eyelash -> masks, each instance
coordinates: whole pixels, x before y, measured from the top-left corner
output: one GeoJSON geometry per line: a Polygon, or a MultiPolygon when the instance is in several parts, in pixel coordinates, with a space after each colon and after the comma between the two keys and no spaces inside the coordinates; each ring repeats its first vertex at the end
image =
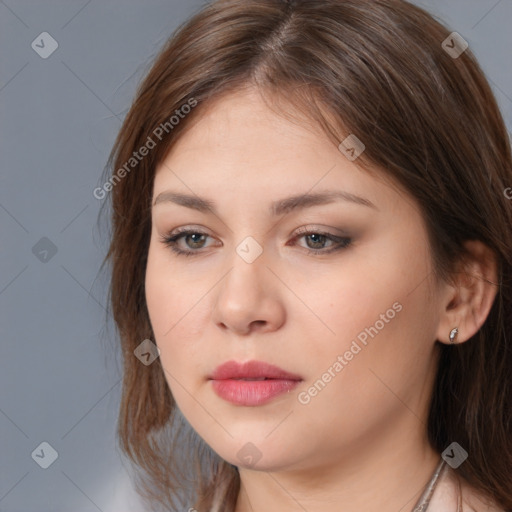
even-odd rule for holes
{"type": "MultiPolygon", "coordinates": [[[[197,230],[193,230],[186,228],[184,228],[171,235],[164,236],[159,239],[164,245],[168,247],[179,256],[194,256],[200,254],[200,250],[182,250],[177,247],[177,242],[182,238],[194,234],[208,236],[208,234],[197,230]]],[[[298,233],[293,240],[314,234],[320,235],[325,237],[333,242],[338,242],[338,245],[329,250],[313,249],[305,249],[309,252],[315,254],[328,254],[347,248],[352,243],[352,239],[347,237],[338,237],[330,233],[319,230],[305,230],[298,233]]]]}

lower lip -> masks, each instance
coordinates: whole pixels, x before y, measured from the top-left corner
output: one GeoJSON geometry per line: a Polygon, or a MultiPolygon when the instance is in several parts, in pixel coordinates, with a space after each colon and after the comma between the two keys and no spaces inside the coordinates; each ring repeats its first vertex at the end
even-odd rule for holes
{"type": "Polygon", "coordinates": [[[250,381],[230,379],[224,380],[212,380],[213,389],[219,397],[227,401],[236,405],[247,406],[256,406],[261,405],[270,401],[277,396],[289,391],[294,388],[300,383],[296,380],[276,379],[272,379],[256,381],[250,381]]]}

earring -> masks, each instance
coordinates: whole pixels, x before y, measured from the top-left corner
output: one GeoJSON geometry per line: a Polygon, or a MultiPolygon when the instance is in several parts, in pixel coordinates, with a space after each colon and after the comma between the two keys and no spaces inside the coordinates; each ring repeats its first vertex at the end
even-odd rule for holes
{"type": "Polygon", "coordinates": [[[457,327],[452,329],[449,335],[450,343],[450,344],[454,344],[458,334],[458,329],[457,327]]]}

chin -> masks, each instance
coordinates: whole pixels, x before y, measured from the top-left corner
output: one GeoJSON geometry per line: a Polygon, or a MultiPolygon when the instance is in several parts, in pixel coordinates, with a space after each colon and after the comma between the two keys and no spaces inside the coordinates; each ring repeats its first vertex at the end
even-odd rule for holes
{"type": "Polygon", "coordinates": [[[299,459],[299,455],[296,450],[297,442],[293,442],[290,446],[283,446],[282,440],[277,439],[272,442],[264,439],[265,434],[253,437],[262,441],[250,441],[252,436],[248,435],[237,441],[232,439],[227,443],[222,446],[218,446],[214,443],[209,446],[224,460],[240,469],[260,471],[278,471],[297,464],[299,459]]]}

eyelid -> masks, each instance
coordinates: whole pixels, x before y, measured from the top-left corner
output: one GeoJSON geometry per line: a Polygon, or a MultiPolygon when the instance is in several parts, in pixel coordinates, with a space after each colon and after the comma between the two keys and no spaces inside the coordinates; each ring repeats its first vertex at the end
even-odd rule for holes
{"type": "MultiPolygon", "coordinates": [[[[352,236],[347,231],[330,227],[326,228],[310,224],[303,226],[292,231],[292,232],[289,236],[295,236],[299,234],[308,234],[312,232],[339,238],[348,237],[352,236]],[[339,233],[332,233],[333,230],[337,231],[339,233]]],[[[205,228],[194,225],[186,225],[172,230],[166,233],[165,236],[170,237],[183,233],[187,233],[191,232],[208,236],[213,237],[205,228]]]]}
{"type": "Polygon", "coordinates": [[[295,235],[300,234],[307,234],[312,232],[316,233],[323,234],[339,238],[350,237],[350,234],[346,231],[340,229],[336,229],[331,227],[325,228],[314,225],[307,225],[301,227],[294,230],[295,235]],[[333,231],[337,231],[339,233],[333,233],[333,231]]]}

